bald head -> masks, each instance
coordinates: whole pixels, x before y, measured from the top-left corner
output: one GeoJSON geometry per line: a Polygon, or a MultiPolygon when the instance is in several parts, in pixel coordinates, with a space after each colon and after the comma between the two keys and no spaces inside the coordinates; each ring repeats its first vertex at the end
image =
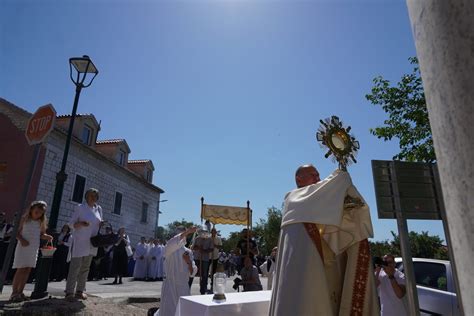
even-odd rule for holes
{"type": "Polygon", "coordinates": [[[312,165],[310,164],[306,164],[308,165],[303,165],[298,168],[295,174],[295,180],[298,188],[301,188],[310,185],[314,184],[320,181],[320,178],[319,173],[316,168],[312,165]]]}

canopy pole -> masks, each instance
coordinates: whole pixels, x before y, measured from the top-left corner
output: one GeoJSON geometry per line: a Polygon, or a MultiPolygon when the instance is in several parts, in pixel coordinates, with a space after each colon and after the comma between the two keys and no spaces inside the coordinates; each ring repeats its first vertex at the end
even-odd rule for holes
{"type": "Polygon", "coordinates": [[[251,221],[251,217],[250,202],[251,201],[247,200],[247,256],[250,257],[250,237],[251,221]]]}
{"type": "MultiPolygon", "coordinates": [[[[202,280],[202,260],[203,252],[201,248],[198,249],[198,250],[200,254],[199,267],[198,269],[199,273],[199,277],[200,283],[199,281],[199,286],[201,286],[202,280]]],[[[203,225],[204,205],[204,197],[201,197],[201,230],[203,225]]],[[[207,284],[206,287],[207,289],[207,284]]]]}
{"type": "Polygon", "coordinates": [[[204,212],[204,197],[201,197],[201,224],[202,224],[204,212]]]}

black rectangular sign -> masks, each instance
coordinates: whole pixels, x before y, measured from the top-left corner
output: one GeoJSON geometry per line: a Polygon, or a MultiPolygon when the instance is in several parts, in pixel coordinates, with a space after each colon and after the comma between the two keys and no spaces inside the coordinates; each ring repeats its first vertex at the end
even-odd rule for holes
{"type": "Polygon", "coordinates": [[[440,212],[445,210],[441,192],[441,187],[437,173],[436,165],[431,163],[425,163],[394,161],[388,161],[372,160],[372,166],[378,213],[378,218],[396,218],[395,212],[399,209],[404,215],[406,219],[441,219],[440,212]]]}

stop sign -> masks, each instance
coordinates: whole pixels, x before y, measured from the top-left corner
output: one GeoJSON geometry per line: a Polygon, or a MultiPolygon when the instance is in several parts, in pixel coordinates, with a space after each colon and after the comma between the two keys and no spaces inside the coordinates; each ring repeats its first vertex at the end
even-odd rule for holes
{"type": "Polygon", "coordinates": [[[29,119],[25,134],[27,140],[30,146],[31,145],[42,143],[49,134],[54,127],[56,116],[56,112],[54,108],[50,103],[37,109],[33,116],[29,119]]]}

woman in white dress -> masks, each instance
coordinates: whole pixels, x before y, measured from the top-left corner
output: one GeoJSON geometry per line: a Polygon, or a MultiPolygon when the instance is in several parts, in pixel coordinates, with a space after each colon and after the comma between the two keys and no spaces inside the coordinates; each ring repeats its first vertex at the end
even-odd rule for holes
{"type": "Polygon", "coordinates": [[[97,203],[99,196],[98,190],[94,189],[89,189],[85,194],[86,203],[76,206],[69,225],[75,229],[72,235],[72,244],[70,248],[71,259],[66,286],[66,299],[72,302],[75,298],[84,300],[88,298],[84,292],[92,258],[97,255],[98,248],[91,246],[90,238],[97,235],[103,220],[102,213],[102,209],[97,203]]]}
{"type": "Polygon", "coordinates": [[[18,233],[16,237],[19,242],[16,246],[13,265],[13,269],[17,269],[13,280],[12,289],[10,300],[15,302],[19,302],[27,299],[23,292],[26,283],[32,268],[36,267],[37,256],[40,245],[40,239],[45,239],[50,241],[54,238],[46,233],[46,218],[45,214],[47,205],[44,201],[35,201],[32,202],[28,211],[21,220],[18,233]]]}

